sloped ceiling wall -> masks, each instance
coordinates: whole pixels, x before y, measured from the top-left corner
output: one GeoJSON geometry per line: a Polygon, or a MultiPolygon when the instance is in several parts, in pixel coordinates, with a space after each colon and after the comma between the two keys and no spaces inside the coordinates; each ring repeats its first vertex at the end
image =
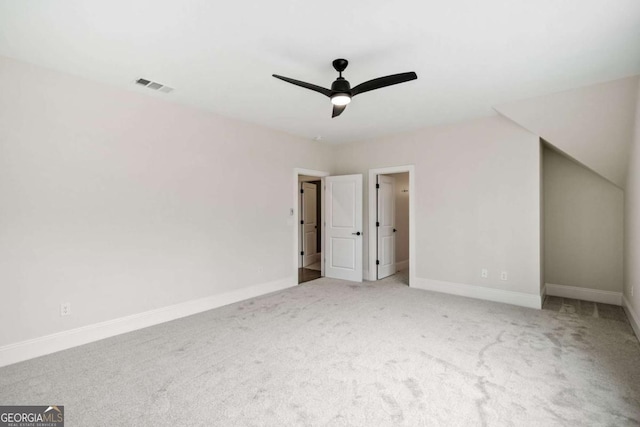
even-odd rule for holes
{"type": "Polygon", "coordinates": [[[638,88],[640,76],[626,78],[595,85],[500,105],[493,107],[500,113],[533,133],[538,135],[557,148],[618,186],[624,188],[626,178],[629,149],[633,135],[638,88]]]}

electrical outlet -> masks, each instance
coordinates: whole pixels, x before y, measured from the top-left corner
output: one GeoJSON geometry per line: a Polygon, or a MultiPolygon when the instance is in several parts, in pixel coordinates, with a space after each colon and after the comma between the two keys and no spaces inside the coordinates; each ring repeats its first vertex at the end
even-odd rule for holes
{"type": "Polygon", "coordinates": [[[508,275],[507,271],[502,271],[501,274],[501,280],[506,281],[508,277],[508,275]]]}
{"type": "Polygon", "coordinates": [[[481,272],[481,277],[484,278],[488,278],[488,269],[482,269],[481,272]]]}
{"type": "Polygon", "coordinates": [[[62,316],[66,316],[71,314],[71,306],[69,302],[65,302],[67,303],[61,303],[60,308],[60,315],[62,316]]]}

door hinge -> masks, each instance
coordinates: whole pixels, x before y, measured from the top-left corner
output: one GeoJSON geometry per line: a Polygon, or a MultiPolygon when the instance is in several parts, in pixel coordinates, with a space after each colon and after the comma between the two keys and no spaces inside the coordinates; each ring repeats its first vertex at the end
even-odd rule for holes
{"type": "Polygon", "coordinates": [[[304,255],[304,251],[301,251],[300,255],[303,256],[304,255]]]}
{"type": "Polygon", "coordinates": [[[304,191],[302,188],[300,191],[301,194],[305,192],[304,191]]]}
{"type": "Polygon", "coordinates": [[[380,225],[380,223],[378,222],[376,222],[376,227],[379,227],[380,225]]]}
{"type": "Polygon", "coordinates": [[[376,189],[379,189],[380,187],[380,186],[377,182],[376,184],[376,189]]]}
{"type": "Polygon", "coordinates": [[[301,220],[300,223],[302,226],[304,224],[304,220],[301,220]]]}
{"type": "Polygon", "coordinates": [[[376,265],[379,265],[380,263],[380,261],[378,260],[376,260],[376,265]]]}

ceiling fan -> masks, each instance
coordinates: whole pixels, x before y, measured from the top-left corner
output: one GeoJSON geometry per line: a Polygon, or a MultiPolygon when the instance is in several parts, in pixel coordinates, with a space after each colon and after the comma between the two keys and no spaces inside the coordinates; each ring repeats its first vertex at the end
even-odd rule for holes
{"type": "Polygon", "coordinates": [[[342,73],[348,65],[347,59],[335,59],[332,64],[335,70],[339,72],[339,76],[332,84],[331,89],[327,89],[316,85],[293,79],[274,74],[272,76],[286,82],[318,92],[330,98],[333,106],[332,118],[340,115],[351,101],[351,98],[359,94],[373,90],[417,79],[416,72],[409,72],[391,75],[370,80],[351,88],[349,82],[342,77],[342,73]]]}

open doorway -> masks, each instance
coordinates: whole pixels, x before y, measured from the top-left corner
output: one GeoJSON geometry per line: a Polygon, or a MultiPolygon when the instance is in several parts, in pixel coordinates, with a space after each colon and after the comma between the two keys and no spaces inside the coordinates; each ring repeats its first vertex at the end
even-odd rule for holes
{"type": "Polygon", "coordinates": [[[303,224],[304,219],[301,210],[301,182],[311,183],[320,179],[320,214],[316,221],[319,225],[320,253],[320,277],[327,277],[357,282],[361,282],[363,278],[363,254],[365,234],[363,228],[363,176],[359,174],[331,176],[326,172],[298,168],[294,168],[293,179],[293,203],[290,212],[291,219],[289,223],[293,228],[293,245],[292,249],[294,277],[299,274],[299,269],[302,268],[304,251],[301,241],[301,237],[304,231],[303,224]]]}
{"type": "Polygon", "coordinates": [[[376,179],[377,206],[376,213],[376,279],[379,280],[397,274],[402,282],[408,284],[409,250],[409,192],[408,187],[409,179],[408,172],[392,174],[377,174],[376,179]]]}
{"type": "MultiPolygon", "coordinates": [[[[324,246],[323,218],[324,216],[322,202],[323,204],[325,182],[324,178],[330,175],[328,172],[299,168],[294,168],[293,173],[293,203],[291,211],[292,220],[291,224],[294,228],[293,255],[294,281],[296,276],[298,284],[324,276],[323,250],[324,246]],[[316,192],[316,213],[315,221],[318,228],[316,229],[315,236],[316,241],[315,246],[310,242],[310,249],[315,248],[315,250],[306,252],[316,252],[313,257],[309,257],[305,260],[309,265],[320,261],[320,270],[319,272],[303,267],[304,247],[305,242],[303,238],[304,232],[304,202],[303,197],[305,193],[301,193],[307,183],[313,184],[316,192]],[[319,205],[318,198],[320,199],[319,205]]],[[[313,191],[309,191],[306,196],[312,196],[313,191]]],[[[313,197],[309,197],[310,202],[313,197]]]]}
{"type": "Polygon", "coordinates": [[[323,219],[322,210],[322,181],[317,177],[305,175],[298,175],[299,187],[299,197],[298,210],[300,219],[299,222],[299,242],[298,246],[299,252],[298,277],[298,284],[302,283],[322,277],[322,270],[321,261],[323,256],[322,249],[322,223],[323,219]]]}
{"type": "Polygon", "coordinates": [[[379,280],[392,276],[403,283],[410,285],[412,277],[415,277],[415,266],[413,260],[414,235],[415,231],[413,224],[413,165],[369,170],[369,219],[370,228],[369,251],[369,280],[379,280]]]}

